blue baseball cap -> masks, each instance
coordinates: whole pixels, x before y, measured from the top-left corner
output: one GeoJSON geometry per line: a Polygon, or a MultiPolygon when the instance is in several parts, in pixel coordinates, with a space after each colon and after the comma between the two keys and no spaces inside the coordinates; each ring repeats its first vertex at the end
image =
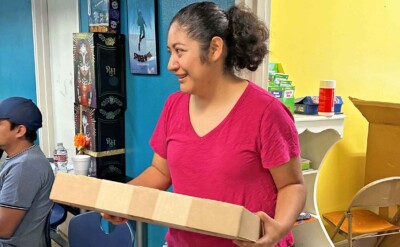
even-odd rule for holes
{"type": "Polygon", "coordinates": [[[0,102],[0,119],[6,119],[16,124],[20,125],[24,125],[27,129],[31,131],[35,131],[42,127],[42,115],[40,111],[37,106],[33,103],[31,99],[27,99],[22,97],[10,97],[0,102]]]}

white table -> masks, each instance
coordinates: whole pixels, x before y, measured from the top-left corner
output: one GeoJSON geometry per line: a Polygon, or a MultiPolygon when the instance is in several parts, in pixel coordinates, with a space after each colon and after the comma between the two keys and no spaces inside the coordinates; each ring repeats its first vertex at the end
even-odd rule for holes
{"type": "MultiPolygon", "coordinates": [[[[74,174],[73,164],[67,164],[67,173],[74,174]]],[[[51,167],[54,173],[55,176],[57,172],[55,169],[55,166],[53,162],[50,162],[51,167]]]]}

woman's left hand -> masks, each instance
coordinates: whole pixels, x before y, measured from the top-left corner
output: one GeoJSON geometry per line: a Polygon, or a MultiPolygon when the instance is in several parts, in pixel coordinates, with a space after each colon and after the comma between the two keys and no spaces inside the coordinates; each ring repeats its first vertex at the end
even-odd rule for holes
{"type": "Polygon", "coordinates": [[[232,241],[238,246],[243,247],[274,247],[279,241],[283,236],[281,236],[284,231],[283,227],[276,221],[265,213],[260,211],[255,214],[262,220],[263,224],[264,232],[264,236],[255,242],[242,241],[236,240],[232,241]]]}

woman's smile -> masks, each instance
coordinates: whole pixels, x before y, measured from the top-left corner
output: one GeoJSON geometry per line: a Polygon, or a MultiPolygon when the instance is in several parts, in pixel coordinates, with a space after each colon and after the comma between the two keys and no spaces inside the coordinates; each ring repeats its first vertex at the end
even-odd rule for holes
{"type": "Polygon", "coordinates": [[[180,83],[183,83],[183,79],[187,77],[187,74],[176,74],[176,76],[177,76],[180,83]]]}

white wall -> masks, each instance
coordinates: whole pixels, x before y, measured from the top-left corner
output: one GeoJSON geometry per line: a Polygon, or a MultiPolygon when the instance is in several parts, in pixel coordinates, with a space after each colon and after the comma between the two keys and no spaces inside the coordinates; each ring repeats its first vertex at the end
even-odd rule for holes
{"type": "Polygon", "coordinates": [[[36,77],[37,85],[38,105],[44,114],[44,129],[40,132],[41,148],[48,157],[52,157],[52,152],[57,142],[63,142],[68,151],[70,157],[75,154],[75,149],[73,145],[74,121],[73,110],[74,97],[73,84],[73,64],[72,41],[72,33],[79,32],[79,0],[53,0],[49,1],[45,0],[32,0],[33,22],[34,34],[36,77]]]}
{"type": "MultiPolygon", "coordinates": [[[[236,0],[235,3],[238,4],[243,4],[251,9],[255,13],[256,13],[259,18],[264,21],[269,29],[270,27],[271,0],[236,0]]],[[[245,78],[256,83],[260,86],[266,89],[268,80],[268,68],[269,58],[270,57],[266,56],[263,62],[255,72],[243,70],[240,75],[245,78]]]]}

